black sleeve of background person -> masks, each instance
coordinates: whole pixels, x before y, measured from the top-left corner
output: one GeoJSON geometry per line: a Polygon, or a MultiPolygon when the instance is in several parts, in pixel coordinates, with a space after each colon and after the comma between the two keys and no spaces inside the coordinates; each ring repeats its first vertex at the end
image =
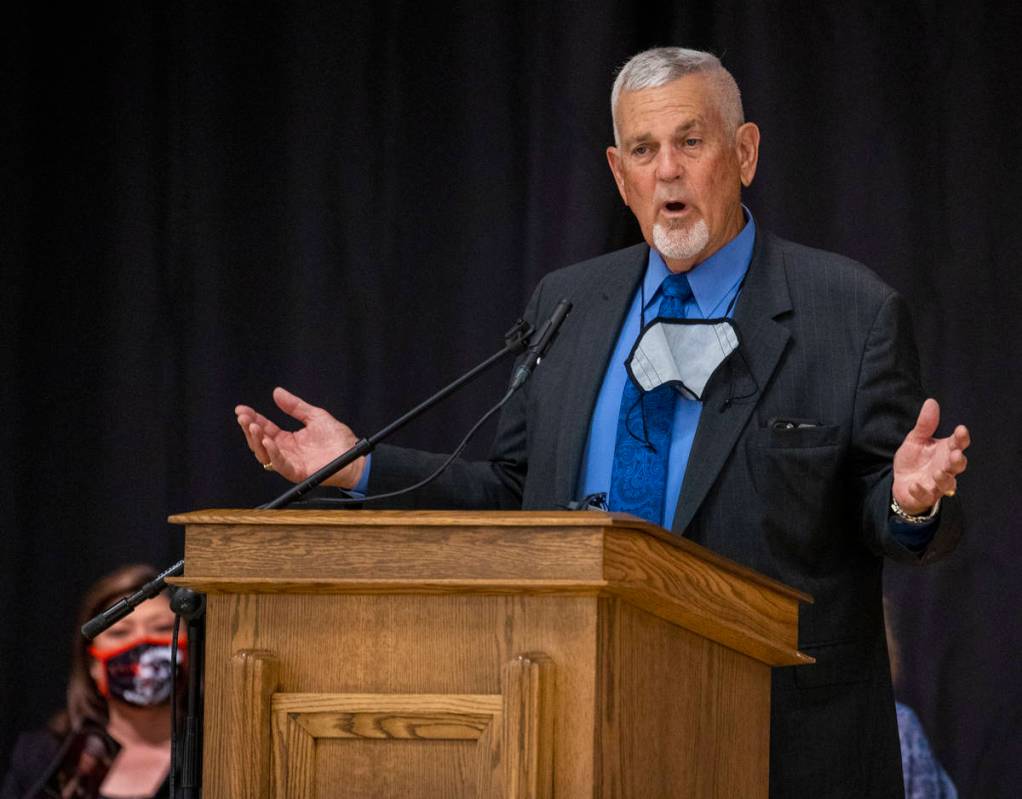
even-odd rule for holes
{"type": "Polygon", "coordinates": [[[0,799],[23,799],[24,795],[39,779],[51,764],[60,746],[59,740],[46,729],[22,734],[17,739],[11,755],[9,769],[0,788],[0,799]]]}

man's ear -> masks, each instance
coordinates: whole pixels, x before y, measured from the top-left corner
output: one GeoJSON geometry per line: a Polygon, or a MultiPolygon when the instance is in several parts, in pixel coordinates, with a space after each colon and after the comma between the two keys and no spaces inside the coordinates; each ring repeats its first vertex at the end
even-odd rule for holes
{"type": "Polygon", "coordinates": [[[760,132],[758,126],[751,122],[747,122],[740,126],[736,132],[735,141],[736,153],[739,165],[740,175],[742,185],[747,188],[751,185],[757,169],[760,138],[760,132]]]}
{"type": "Polygon", "coordinates": [[[622,168],[620,152],[616,146],[607,147],[606,153],[607,159],[621,197],[626,206],[628,205],[628,198],[622,168]]]}

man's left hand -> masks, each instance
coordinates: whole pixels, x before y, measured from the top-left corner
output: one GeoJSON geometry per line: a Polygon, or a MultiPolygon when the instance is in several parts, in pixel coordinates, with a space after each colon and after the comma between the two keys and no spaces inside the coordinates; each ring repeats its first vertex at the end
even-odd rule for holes
{"type": "Polygon", "coordinates": [[[967,460],[964,451],[971,443],[969,432],[964,425],[958,425],[950,436],[938,439],[933,437],[940,420],[940,409],[936,400],[930,398],[924,402],[915,425],[898,448],[893,461],[893,497],[905,512],[912,515],[926,514],[942,496],[952,496],[957,488],[956,477],[966,470],[967,460]]]}

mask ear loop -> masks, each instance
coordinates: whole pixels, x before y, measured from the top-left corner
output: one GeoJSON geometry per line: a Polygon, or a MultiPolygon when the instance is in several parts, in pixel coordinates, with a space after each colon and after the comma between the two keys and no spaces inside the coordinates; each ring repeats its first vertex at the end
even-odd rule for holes
{"type": "MultiPolygon", "coordinates": [[[[625,428],[629,435],[635,440],[640,442],[655,453],[656,449],[649,438],[646,408],[644,400],[646,393],[640,388],[639,396],[626,413],[625,428]],[[639,407],[642,426],[641,436],[637,435],[631,428],[632,415],[637,405],[639,407]]],[[[645,278],[640,284],[640,331],[645,328],[645,278]]],[[[626,370],[626,381],[632,380],[626,370]]]]}
{"type": "MultiPolygon", "coordinates": [[[[743,348],[739,345],[737,349],[738,356],[751,380],[753,385],[752,390],[747,394],[738,396],[734,395],[735,383],[733,365],[728,367],[729,378],[728,383],[728,394],[720,408],[720,412],[727,410],[734,401],[747,399],[759,393],[759,386],[754,374],[743,352],[743,348]]],[[[751,263],[743,275],[723,315],[728,319],[738,335],[739,330],[737,323],[733,319],[732,313],[735,307],[751,268],[751,263]]],[[[739,334],[739,343],[742,338],[739,334]]]]}
{"type": "MultiPolygon", "coordinates": [[[[742,364],[745,372],[751,381],[752,387],[749,392],[739,395],[735,395],[735,371],[734,364],[729,362],[727,366],[728,372],[728,394],[720,408],[720,412],[727,410],[733,402],[748,399],[754,396],[760,391],[760,386],[740,344],[732,355],[736,353],[742,364]]],[[[730,321],[737,334],[739,329],[736,322],[732,318],[730,321]]],[[[741,341],[741,335],[738,340],[741,341]]]]}
{"type": "Polygon", "coordinates": [[[640,389],[640,393],[627,412],[625,422],[625,428],[630,437],[637,441],[641,442],[645,447],[656,453],[656,449],[649,438],[645,403],[644,399],[647,394],[640,389]],[[642,426],[641,435],[637,435],[632,429],[631,423],[633,414],[637,406],[640,408],[640,417],[642,426]]]}

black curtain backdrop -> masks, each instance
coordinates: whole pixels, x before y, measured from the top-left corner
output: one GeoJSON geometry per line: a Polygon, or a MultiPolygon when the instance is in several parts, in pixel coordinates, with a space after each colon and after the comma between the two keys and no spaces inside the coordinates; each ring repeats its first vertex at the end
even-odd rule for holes
{"type": "MultiPolygon", "coordinates": [[[[1006,5],[937,3],[828,4],[612,2],[541,4],[495,0],[453,3],[444,11],[400,0],[373,4],[127,3],[63,10],[39,4],[5,12],[2,54],[2,214],[0,554],[0,769],[18,731],[39,725],[61,705],[74,610],[84,586],[126,560],[168,564],[180,557],[183,537],[166,515],[195,508],[255,506],[282,491],[281,481],[255,465],[232,418],[239,400],[267,409],[272,386],[284,384],[368,434],[495,349],[543,273],[640,239],[637,227],[619,201],[602,153],[611,138],[608,99],[613,70],[635,51],[655,44],[680,44],[718,52],[743,88],[747,114],[764,132],[760,171],[746,200],[762,228],[864,261],[911,300],[928,388],[943,404],[945,419],[971,425],[970,470],[959,486],[969,518],[969,534],[952,558],[929,569],[889,568],[891,613],[901,652],[899,695],[918,711],[963,797],[1013,796],[1022,783],[1019,600],[1022,515],[1017,466],[1022,455],[1019,180],[1019,15],[1006,5]]],[[[398,442],[443,451],[496,399],[507,375],[500,369],[401,434],[398,442]]],[[[472,449],[483,455],[489,432],[472,449]]]]}

